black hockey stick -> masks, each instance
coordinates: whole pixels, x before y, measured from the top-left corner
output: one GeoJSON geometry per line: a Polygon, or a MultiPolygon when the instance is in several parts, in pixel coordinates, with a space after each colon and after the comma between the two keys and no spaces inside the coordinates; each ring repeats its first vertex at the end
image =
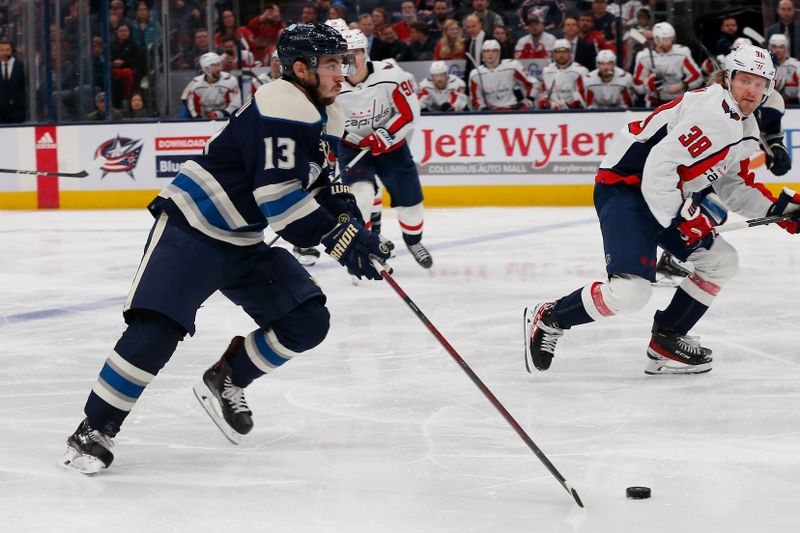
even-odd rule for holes
{"type": "Polygon", "coordinates": [[[776,215],[750,219],[744,221],[727,223],[714,228],[714,233],[716,234],[759,226],[771,224],[780,222],[800,219],[800,213],[795,214],[776,215]]]}
{"type": "MultiPolygon", "coordinates": [[[[370,150],[369,148],[364,148],[331,180],[331,185],[339,180],[365,156],[370,150]]],[[[270,246],[274,245],[281,236],[277,235],[267,244],[270,246]]]]}
{"type": "Polygon", "coordinates": [[[485,107],[490,110],[493,108],[490,105],[486,96],[484,83],[482,77],[480,70],[480,65],[476,61],[474,57],[469,53],[465,52],[466,57],[471,61],[478,75],[480,81],[481,87],[481,92],[483,96],[485,107]]]}
{"type": "Polygon", "coordinates": [[[88,176],[92,172],[100,168],[106,163],[106,159],[104,157],[100,156],[89,164],[85,169],[77,172],[63,172],[45,171],[31,170],[9,169],[4,169],[0,168],[0,173],[28,175],[35,175],[57,177],[83,178],[88,176]]]}
{"type": "Polygon", "coordinates": [[[572,497],[578,506],[583,508],[584,506],[577,492],[567,481],[497,398],[456,351],[393,278],[382,263],[373,259],[373,265],[394,290],[405,302],[415,314],[446,350],[449,354],[490,402],[494,406],[561,485],[572,497]]]}

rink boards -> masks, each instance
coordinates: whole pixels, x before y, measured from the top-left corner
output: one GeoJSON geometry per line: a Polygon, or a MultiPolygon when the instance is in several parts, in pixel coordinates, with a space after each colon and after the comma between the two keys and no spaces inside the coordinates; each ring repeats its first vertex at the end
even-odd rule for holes
{"type": "MultiPolygon", "coordinates": [[[[558,112],[527,114],[475,114],[423,116],[418,123],[410,143],[421,177],[427,206],[507,206],[590,205],[594,175],[598,165],[610,148],[619,130],[628,122],[644,118],[644,112],[558,112]]],[[[206,141],[224,125],[224,121],[122,123],[0,128],[0,145],[4,147],[1,168],[44,171],[77,172],[87,167],[101,154],[108,160],[104,166],[81,179],[9,174],[0,174],[0,209],[75,209],[143,207],[174,177],[183,161],[201,152],[206,141]]],[[[800,187],[794,172],[778,179],[764,167],[764,154],[758,152],[750,165],[759,180],[775,191],[785,184],[800,187]]],[[[800,109],[789,109],[783,122],[790,154],[800,147],[800,109]]]]}

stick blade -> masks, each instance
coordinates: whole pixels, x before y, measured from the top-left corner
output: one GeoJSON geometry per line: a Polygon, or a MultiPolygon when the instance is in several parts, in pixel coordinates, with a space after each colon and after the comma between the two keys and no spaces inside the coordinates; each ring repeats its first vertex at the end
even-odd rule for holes
{"type": "Polygon", "coordinates": [[[766,42],[765,38],[759,33],[751,27],[745,27],[742,33],[747,37],[751,39],[761,46],[763,47],[766,42]]]}
{"type": "Polygon", "coordinates": [[[630,29],[629,34],[632,38],[640,44],[644,45],[648,42],[647,41],[646,37],[638,30],[634,28],[630,29]]]}

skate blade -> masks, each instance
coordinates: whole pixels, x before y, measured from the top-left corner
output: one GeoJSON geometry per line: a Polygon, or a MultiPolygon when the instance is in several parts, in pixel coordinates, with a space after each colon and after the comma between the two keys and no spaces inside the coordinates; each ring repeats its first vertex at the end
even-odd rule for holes
{"type": "Polygon", "coordinates": [[[225,421],[218,401],[205,383],[198,383],[193,388],[195,396],[199,402],[211,419],[231,444],[239,445],[244,436],[231,428],[225,421]]]}
{"type": "Polygon", "coordinates": [[[526,371],[532,374],[534,365],[533,364],[530,346],[530,340],[532,331],[534,314],[526,307],[523,313],[523,323],[525,342],[525,363],[526,371]]]}
{"type": "Polygon", "coordinates": [[[696,365],[687,365],[669,360],[657,360],[649,359],[644,371],[648,375],[667,375],[690,374],[701,374],[710,372],[712,369],[712,362],[696,365]]]}
{"type": "Polygon", "coordinates": [[[68,470],[75,471],[85,475],[92,476],[100,472],[105,466],[103,462],[95,457],[83,454],[68,445],[67,451],[64,453],[59,461],[60,466],[68,470]]]}
{"type": "Polygon", "coordinates": [[[650,285],[654,287],[661,288],[674,288],[678,286],[684,278],[679,278],[677,279],[669,276],[665,276],[658,279],[650,285]]]}
{"type": "Polygon", "coordinates": [[[299,263],[304,266],[312,266],[316,263],[318,258],[313,256],[295,255],[297,256],[295,256],[299,263]]]}

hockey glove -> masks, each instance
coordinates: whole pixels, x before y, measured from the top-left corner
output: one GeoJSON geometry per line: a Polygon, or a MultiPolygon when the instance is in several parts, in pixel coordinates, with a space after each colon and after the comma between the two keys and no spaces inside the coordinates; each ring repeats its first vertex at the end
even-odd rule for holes
{"type": "Polygon", "coordinates": [[[792,215],[795,219],[779,222],[778,224],[787,231],[792,234],[796,234],[800,232],[800,204],[800,195],[793,190],[784,186],[782,192],[767,212],[767,216],[782,215],[792,215]]]}
{"type": "Polygon", "coordinates": [[[440,106],[440,111],[443,112],[448,112],[453,110],[453,109],[452,105],[448,102],[443,102],[440,106]]]}
{"type": "Polygon", "coordinates": [[[365,277],[374,280],[380,280],[381,276],[371,263],[371,256],[383,263],[389,258],[390,252],[388,248],[375,233],[365,229],[359,222],[352,220],[347,215],[342,215],[338,218],[339,223],[327,234],[320,241],[325,247],[325,251],[334,259],[346,268],[350,274],[359,278],[365,277]]]}
{"type": "Polygon", "coordinates": [[[786,174],[792,168],[792,162],[785,146],[779,140],[768,146],[772,152],[772,158],[767,153],[766,162],[767,168],[776,176],[781,176],[786,174]]]}
{"type": "Polygon", "coordinates": [[[664,84],[664,80],[661,74],[652,74],[648,77],[647,84],[649,90],[653,92],[657,92],[661,90],[664,84]]]}
{"type": "Polygon", "coordinates": [[[374,155],[378,155],[389,150],[394,143],[394,139],[390,133],[384,128],[378,128],[360,142],[359,147],[362,148],[369,148],[373,156],[374,155]]]}
{"type": "Polygon", "coordinates": [[[522,110],[526,110],[533,109],[535,106],[533,101],[529,99],[525,98],[526,99],[522,99],[519,103],[515,105],[515,109],[522,110]]]}
{"type": "Polygon", "coordinates": [[[337,218],[341,215],[344,214],[363,225],[364,221],[359,208],[349,186],[341,183],[335,183],[320,188],[316,196],[316,201],[332,215],[337,218]]]}
{"type": "Polygon", "coordinates": [[[691,254],[699,248],[710,248],[713,243],[715,235],[714,227],[723,223],[727,218],[727,212],[715,194],[705,194],[697,193],[691,197],[687,198],[670,226],[661,231],[657,239],[660,246],[681,261],[686,261],[691,254]]]}

